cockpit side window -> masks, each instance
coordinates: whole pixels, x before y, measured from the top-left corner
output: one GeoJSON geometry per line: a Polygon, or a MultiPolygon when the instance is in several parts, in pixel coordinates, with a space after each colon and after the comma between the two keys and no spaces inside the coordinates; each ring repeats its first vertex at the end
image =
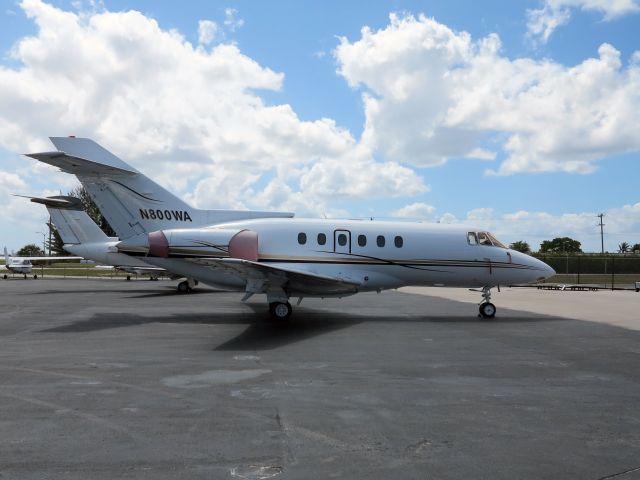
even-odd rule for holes
{"type": "Polygon", "coordinates": [[[467,237],[469,245],[474,245],[493,246],[506,249],[505,245],[503,244],[492,235],[488,232],[468,232],[467,237]]]}
{"type": "Polygon", "coordinates": [[[486,232],[486,234],[490,240],[493,245],[497,247],[503,248],[507,248],[503,243],[496,239],[493,235],[488,232],[486,232]]]}
{"type": "Polygon", "coordinates": [[[492,243],[486,232],[478,232],[477,236],[478,238],[478,243],[481,245],[492,246],[492,243]]]}

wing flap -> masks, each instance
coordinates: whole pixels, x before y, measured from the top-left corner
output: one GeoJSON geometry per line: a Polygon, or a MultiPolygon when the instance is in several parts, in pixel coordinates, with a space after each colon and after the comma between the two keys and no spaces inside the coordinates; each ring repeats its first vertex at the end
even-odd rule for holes
{"type": "Polygon", "coordinates": [[[209,258],[200,258],[196,259],[189,259],[190,262],[202,265],[234,275],[246,280],[248,284],[257,285],[262,285],[261,290],[253,293],[266,293],[270,288],[279,287],[284,289],[292,295],[323,295],[330,296],[343,294],[347,295],[357,293],[360,283],[352,280],[322,275],[306,271],[285,268],[252,261],[232,258],[215,259],[209,258]]]}

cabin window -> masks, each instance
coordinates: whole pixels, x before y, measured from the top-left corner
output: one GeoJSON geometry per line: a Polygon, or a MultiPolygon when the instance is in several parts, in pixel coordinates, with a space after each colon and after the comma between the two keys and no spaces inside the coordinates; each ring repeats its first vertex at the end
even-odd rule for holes
{"type": "Polygon", "coordinates": [[[394,240],[394,244],[396,248],[401,248],[403,245],[403,238],[400,236],[395,236],[394,240]]]}
{"type": "Polygon", "coordinates": [[[323,233],[319,233],[317,236],[317,241],[319,245],[325,245],[327,239],[325,234],[323,233]]]}
{"type": "Polygon", "coordinates": [[[366,236],[361,234],[361,235],[358,236],[358,245],[361,247],[365,247],[367,243],[367,241],[366,236]]]}
{"type": "Polygon", "coordinates": [[[298,242],[301,246],[302,245],[306,244],[307,238],[306,233],[302,232],[301,231],[298,235],[298,242]]]}
{"type": "Polygon", "coordinates": [[[468,232],[467,237],[468,243],[471,245],[477,245],[478,243],[477,237],[475,232],[468,232]]]}
{"type": "Polygon", "coordinates": [[[339,245],[344,247],[345,246],[347,245],[347,235],[343,233],[340,233],[337,238],[338,242],[339,245]]]}
{"type": "Polygon", "coordinates": [[[378,235],[376,241],[378,247],[384,247],[385,245],[385,237],[381,235],[378,235]]]}

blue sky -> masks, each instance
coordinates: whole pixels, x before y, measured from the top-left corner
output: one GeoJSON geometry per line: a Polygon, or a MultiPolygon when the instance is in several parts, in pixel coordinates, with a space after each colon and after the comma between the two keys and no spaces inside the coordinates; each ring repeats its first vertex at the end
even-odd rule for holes
{"type": "Polygon", "coordinates": [[[47,135],[89,135],[190,202],[204,208],[292,209],[302,216],[368,217],[468,223],[491,229],[505,241],[526,240],[536,249],[542,240],[567,235],[580,240],[588,252],[600,249],[596,213],[605,212],[605,249],[615,251],[619,242],[640,243],[640,163],[640,87],[640,10],[637,1],[602,2],[574,0],[417,2],[294,2],[247,2],[59,1],[4,2],[0,20],[0,166],[0,192],[7,206],[0,218],[4,226],[2,240],[11,250],[38,240],[45,213],[10,194],[51,194],[71,189],[73,180],[17,155],[34,149],[49,150],[47,135]]]}

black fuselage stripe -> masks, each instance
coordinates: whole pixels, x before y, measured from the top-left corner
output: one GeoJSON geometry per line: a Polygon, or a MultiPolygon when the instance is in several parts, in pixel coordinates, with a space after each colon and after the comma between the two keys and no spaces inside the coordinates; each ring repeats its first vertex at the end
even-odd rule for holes
{"type": "MultiPolygon", "coordinates": [[[[526,265],[518,264],[496,263],[466,261],[446,263],[435,263],[432,261],[406,262],[396,261],[355,261],[327,259],[328,260],[308,259],[286,259],[271,258],[267,259],[259,259],[257,263],[299,264],[314,264],[318,265],[322,264],[333,265],[356,266],[360,265],[365,266],[394,266],[422,270],[427,270],[420,267],[453,268],[492,268],[526,270],[539,270],[538,268],[526,265]]],[[[171,253],[165,258],[180,259],[226,259],[231,257],[216,255],[195,255],[186,253],[182,254],[178,253],[171,253]]],[[[140,257],[147,257],[147,254],[143,252],[124,252],[131,256],[140,257]]],[[[443,270],[431,270],[445,273],[443,270]]],[[[154,258],[164,258],[162,257],[151,257],[154,258]]]]}

